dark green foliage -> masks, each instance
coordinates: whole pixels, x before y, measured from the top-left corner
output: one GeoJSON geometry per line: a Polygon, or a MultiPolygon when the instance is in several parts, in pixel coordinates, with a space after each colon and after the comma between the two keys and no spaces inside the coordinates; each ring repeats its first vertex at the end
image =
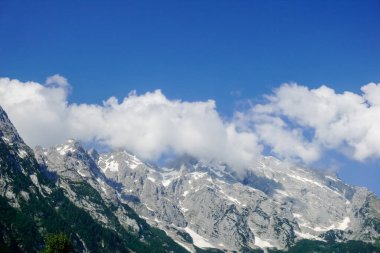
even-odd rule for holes
{"type": "Polygon", "coordinates": [[[52,196],[59,207],[58,212],[59,215],[70,224],[70,230],[79,234],[81,239],[85,242],[88,249],[92,252],[128,252],[130,249],[137,252],[163,252],[171,250],[178,252],[186,252],[183,248],[178,245],[162,231],[151,227],[143,220],[141,219],[130,209],[131,216],[135,216],[141,227],[141,235],[136,235],[129,232],[122,227],[117,221],[116,217],[106,209],[107,216],[111,221],[115,227],[115,230],[107,229],[103,227],[92,219],[88,213],[72,204],[64,195],[62,190],[57,190],[52,196]],[[144,241],[143,241],[139,238],[144,238],[144,241]]]}
{"type": "Polygon", "coordinates": [[[380,252],[380,238],[377,238],[375,241],[375,242],[374,246],[377,252],[380,252]]]}
{"type": "MultiPolygon", "coordinates": [[[[350,241],[339,243],[329,243],[320,241],[308,240],[300,240],[293,246],[289,248],[288,253],[309,253],[313,252],[322,253],[369,253],[378,252],[373,244],[367,243],[360,241],[350,241]]],[[[284,252],[280,251],[272,250],[269,252],[284,252]]]]}
{"type": "Polygon", "coordinates": [[[103,203],[103,201],[99,193],[86,182],[74,183],[74,181],[71,185],[72,189],[79,197],[88,199],[90,201],[93,203],[100,205],[104,204],[103,203]]]}
{"type": "Polygon", "coordinates": [[[17,244],[13,238],[9,238],[10,240],[11,241],[4,242],[3,238],[0,238],[0,252],[5,253],[17,253],[21,252],[21,250],[17,245],[17,244]]]}
{"type": "Polygon", "coordinates": [[[22,164],[14,154],[12,154],[7,145],[0,138],[0,175],[3,176],[11,177],[13,180],[12,184],[14,193],[19,193],[22,189],[27,189],[27,187],[31,185],[31,184],[30,180],[23,175],[21,169],[23,167],[22,164]]]}
{"type": "Polygon", "coordinates": [[[264,253],[264,250],[260,249],[243,248],[242,248],[239,252],[246,253],[264,253]]]}
{"type": "Polygon", "coordinates": [[[193,243],[193,240],[191,236],[187,233],[183,231],[177,231],[176,234],[182,237],[185,241],[189,243],[193,243]]]}
{"type": "Polygon", "coordinates": [[[213,248],[207,249],[202,249],[195,246],[196,252],[199,253],[223,253],[224,251],[217,249],[211,249],[213,248]]]}
{"type": "Polygon", "coordinates": [[[61,233],[59,234],[52,234],[48,236],[46,240],[45,247],[41,252],[42,253],[72,253],[73,251],[73,247],[71,242],[65,234],[61,233]]]}
{"type": "MultiPolygon", "coordinates": [[[[339,253],[354,253],[359,252],[363,253],[370,252],[380,252],[380,239],[377,239],[375,245],[375,246],[370,244],[359,241],[349,241],[345,243],[327,243],[319,241],[303,240],[299,241],[296,245],[290,248],[287,252],[292,253],[305,253],[309,252],[328,253],[332,252],[339,253]]],[[[216,249],[201,249],[196,247],[197,253],[218,253],[223,251],[216,249]]],[[[257,253],[263,252],[263,250],[259,249],[254,250],[250,249],[242,249],[241,253],[242,252],[257,253]]],[[[8,249],[10,248],[2,248],[3,244],[0,243],[0,252],[15,252],[8,249]]],[[[71,252],[69,251],[48,251],[44,250],[43,253],[50,252],[71,252]]],[[[140,252],[160,252],[158,251],[144,251],[148,248],[144,248],[144,250],[140,250],[140,252]]],[[[270,250],[270,252],[286,252],[284,251],[270,250]]],[[[65,241],[68,241],[67,237],[63,235],[65,237],[65,241]]],[[[49,245],[49,239],[48,241],[47,245],[49,245]]]]}
{"type": "Polygon", "coordinates": [[[334,243],[334,242],[343,240],[344,236],[344,232],[340,230],[329,230],[319,237],[327,241],[327,243],[334,243]]]}
{"type": "Polygon", "coordinates": [[[39,234],[35,225],[32,219],[21,212],[15,209],[8,204],[6,199],[0,196],[0,241],[0,252],[6,252],[7,250],[13,252],[17,252],[21,251],[21,245],[25,252],[31,252],[36,251],[37,247],[35,246],[39,243],[42,243],[42,238],[39,234]],[[24,236],[26,235],[34,235],[32,236],[24,236]]]}
{"type": "Polygon", "coordinates": [[[365,225],[369,226],[374,228],[375,230],[376,231],[380,233],[380,219],[378,218],[367,218],[365,221],[365,225]]]}

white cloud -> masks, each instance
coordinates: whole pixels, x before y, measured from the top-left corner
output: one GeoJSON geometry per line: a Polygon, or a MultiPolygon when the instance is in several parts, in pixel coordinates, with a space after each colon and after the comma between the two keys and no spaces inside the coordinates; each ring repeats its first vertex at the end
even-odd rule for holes
{"type": "Polygon", "coordinates": [[[48,77],[45,82],[45,86],[51,88],[61,88],[66,92],[68,92],[71,88],[71,87],[66,78],[58,74],[54,74],[56,75],[50,76],[48,77]]]}
{"type": "Polygon", "coordinates": [[[66,122],[67,115],[66,98],[66,93],[64,89],[60,88],[47,87],[35,82],[21,82],[17,80],[13,80],[6,78],[0,78],[0,104],[7,112],[9,116],[27,143],[34,145],[39,144],[47,145],[60,142],[64,139],[69,137],[66,130],[67,125],[66,122]]]}
{"type": "Polygon", "coordinates": [[[274,152],[285,157],[297,157],[307,162],[317,160],[323,150],[334,149],[340,151],[349,151],[346,155],[358,160],[364,160],[371,157],[380,157],[380,84],[372,83],[362,87],[363,94],[357,94],[350,92],[337,93],[332,89],[325,86],[316,89],[312,89],[294,84],[284,84],[271,95],[267,97],[267,102],[261,105],[257,105],[245,116],[254,126],[261,140],[272,148],[274,152]],[[268,120],[275,122],[283,122],[280,126],[273,124],[269,126],[265,125],[268,120]]]}
{"type": "Polygon", "coordinates": [[[349,92],[338,93],[326,86],[315,89],[311,89],[295,84],[284,84],[267,97],[265,103],[253,105],[249,111],[235,113],[235,117],[229,121],[221,119],[213,100],[193,102],[169,99],[159,90],[139,95],[133,91],[120,102],[113,96],[101,104],[68,104],[67,98],[70,85],[65,77],[57,75],[47,78],[45,84],[0,78],[0,105],[4,108],[27,143],[33,146],[38,145],[49,146],[61,143],[71,137],[84,141],[97,141],[112,148],[125,148],[146,159],[153,160],[167,154],[188,154],[201,159],[224,161],[236,167],[251,166],[264,147],[277,156],[282,158],[312,163],[320,159],[327,150],[335,150],[343,153],[353,159],[362,160],[373,157],[380,158],[380,84],[371,83],[362,87],[362,95],[349,92]]]}
{"type": "Polygon", "coordinates": [[[216,160],[221,160],[237,167],[250,166],[261,151],[261,148],[254,133],[246,131],[238,131],[233,122],[227,122],[222,120],[216,110],[215,102],[211,100],[200,102],[188,102],[177,100],[170,100],[164,96],[160,90],[139,95],[133,91],[119,103],[115,97],[110,98],[101,105],[87,104],[67,104],[67,89],[69,85],[65,78],[56,75],[48,78],[45,85],[32,82],[22,82],[5,78],[0,79],[0,103],[8,113],[18,130],[28,144],[48,146],[60,143],[71,136],[83,141],[96,140],[113,148],[125,148],[146,159],[158,159],[161,155],[170,153],[179,154],[188,154],[201,159],[216,160]]]}

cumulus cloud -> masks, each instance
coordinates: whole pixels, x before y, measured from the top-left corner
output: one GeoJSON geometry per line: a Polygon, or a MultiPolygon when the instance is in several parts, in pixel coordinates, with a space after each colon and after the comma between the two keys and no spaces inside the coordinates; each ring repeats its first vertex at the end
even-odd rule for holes
{"type": "Polygon", "coordinates": [[[69,84],[67,79],[64,77],[58,74],[54,74],[56,75],[50,76],[46,79],[45,86],[50,87],[60,88],[61,87],[66,89],[70,87],[70,84],[69,84]]]}
{"type": "Polygon", "coordinates": [[[177,100],[168,100],[160,90],[139,95],[132,92],[120,102],[114,97],[110,98],[101,105],[91,104],[67,104],[67,90],[69,86],[67,80],[59,75],[56,75],[48,78],[44,85],[33,82],[22,82],[5,78],[0,79],[0,103],[8,113],[17,128],[28,144],[48,146],[60,143],[71,136],[83,141],[97,141],[113,148],[125,148],[146,159],[156,159],[165,154],[188,154],[201,159],[224,161],[236,167],[250,166],[261,151],[261,147],[258,142],[254,132],[239,130],[233,122],[223,121],[216,110],[215,101],[188,102],[177,100]]]}
{"type": "Polygon", "coordinates": [[[113,97],[109,98],[101,104],[68,104],[67,97],[71,87],[66,78],[58,75],[47,78],[45,84],[27,82],[6,78],[0,78],[0,105],[4,108],[27,143],[32,146],[41,145],[46,147],[64,142],[68,138],[75,138],[84,142],[95,141],[113,148],[124,148],[145,159],[154,160],[168,154],[187,154],[201,159],[223,161],[240,168],[252,165],[263,149],[281,158],[310,163],[317,161],[323,157],[323,153],[333,149],[353,159],[362,161],[371,157],[380,158],[380,84],[371,83],[362,87],[360,95],[350,92],[339,93],[324,85],[314,90],[297,84],[284,84],[265,97],[265,102],[258,104],[252,104],[249,110],[237,112],[231,120],[224,120],[219,116],[214,100],[190,102],[169,99],[159,90],[139,95],[133,91],[120,101],[113,97]]]}
{"type": "Polygon", "coordinates": [[[66,129],[67,127],[67,113],[66,90],[61,87],[53,87],[45,86],[35,82],[21,82],[17,80],[6,78],[0,78],[0,104],[7,112],[9,116],[27,143],[33,145],[37,144],[48,145],[60,142],[64,139],[69,137],[66,129]]]}
{"type": "Polygon", "coordinates": [[[380,158],[380,84],[371,83],[361,88],[362,94],[357,94],[350,92],[337,93],[332,89],[325,86],[316,89],[312,89],[295,84],[284,84],[267,97],[266,103],[254,106],[247,114],[238,116],[253,125],[262,142],[271,147],[272,151],[284,157],[298,158],[307,162],[315,161],[320,157],[323,150],[333,150],[343,151],[348,156],[361,161],[373,157],[380,158]]]}

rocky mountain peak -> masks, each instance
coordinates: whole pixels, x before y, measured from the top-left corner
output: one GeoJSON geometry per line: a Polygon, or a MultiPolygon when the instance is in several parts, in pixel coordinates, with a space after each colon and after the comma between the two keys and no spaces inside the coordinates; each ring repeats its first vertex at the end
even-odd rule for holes
{"type": "Polygon", "coordinates": [[[82,153],[80,154],[86,153],[81,143],[77,141],[74,139],[67,139],[66,142],[60,145],[57,145],[55,148],[58,153],[63,156],[70,154],[77,153],[82,153]]]}
{"type": "Polygon", "coordinates": [[[8,117],[7,113],[3,110],[1,106],[0,107],[0,136],[3,140],[4,141],[9,144],[24,143],[22,139],[19,135],[16,129],[11,122],[8,117]]]}
{"type": "Polygon", "coordinates": [[[97,160],[98,165],[104,173],[105,172],[114,172],[134,170],[140,167],[150,167],[145,163],[134,155],[124,150],[118,150],[108,153],[106,153],[100,154],[98,159],[97,160]]]}
{"type": "Polygon", "coordinates": [[[74,139],[69,139],[64,143],[47,149],[39,147],[35,147],[35,155],[39,163],[45,167],[51,172],[57,173],[63,177],[70,178],[75,181],[82,181],[86,179],[94,176],[97,171],[96,165],[94,161],[91,156],[87,153],[82,144],[74,139]]]}
{"type": "Polygon", "coordinates": [[[29,159],[34,156],[32,150],[25,144],[23,140],[18,133],[18,132],[8,117],[7,113],[3,110],[1,106],[0,107],[0,138],[8,147],[11,151],[12,153],[17,155],[18,159],[29,159]]]}

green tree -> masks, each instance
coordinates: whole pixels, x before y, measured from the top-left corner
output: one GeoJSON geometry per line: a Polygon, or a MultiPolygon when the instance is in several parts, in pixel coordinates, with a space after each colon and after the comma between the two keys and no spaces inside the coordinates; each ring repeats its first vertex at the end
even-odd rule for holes
{"type": "Polygon", "coordinates": [[[376,252],[380,252],[380,238],[377,238],[375,241],[375,246],[376,252]]]}
{"type": "Polygon", "coordinates": [[[71,253],[73,252],[73,248],[71,242],[67,237],[65,234],[61,233],[59,234],[52,234],[47,237],[46,242],[45,248],[43,249],[41,253],[71,253]]]}

